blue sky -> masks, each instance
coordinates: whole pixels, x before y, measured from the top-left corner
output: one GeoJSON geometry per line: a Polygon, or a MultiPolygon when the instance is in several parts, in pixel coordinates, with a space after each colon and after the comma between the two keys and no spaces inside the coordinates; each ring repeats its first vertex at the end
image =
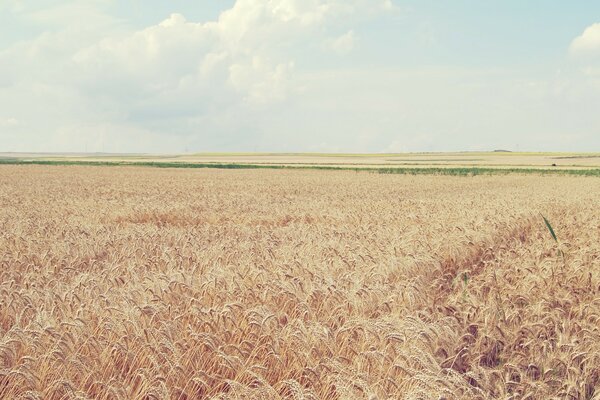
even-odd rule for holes
{"type": "Polygon", "coordinates": [[[65,0],[4,0],[0,5],[0,140],[0,151],[90,151],[135,152],[258,151],[389,152],[481,150],[600,151],[600,6],[600,2],[522,1],[278,0],[226,0],[217,2],[116,0],[69,1],[65,0]]]}

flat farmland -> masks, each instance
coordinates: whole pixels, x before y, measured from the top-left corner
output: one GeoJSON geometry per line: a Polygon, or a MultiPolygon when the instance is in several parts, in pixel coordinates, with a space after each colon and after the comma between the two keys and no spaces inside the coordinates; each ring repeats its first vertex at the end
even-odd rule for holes
{"type": "Polygon", "coordinates": [[[265,168],[315,168],[376,169],[397,169],[442,168],[447,169],[468,168],[515,169],[519,170],[528,169],[540,170],[549,169],[555,172],[566,171],[583,171],[598,170],[600,166],[600,153],[582,153],[506,152],[471,152],[374,154],[312,153],[219,153],[161,154],[137,154],[33,153],[0,153],[0,163],[25,163],[29,162],[40,163],[90,163],[148,165],[177,165],[181,167],[192,167],[218,165],[236,166],[240,168],[254,166],[265,168]]]}
{"type": "Polygon", "coordinates": [[[473,176],[407,176],[345,171],[279,170],[165,169],[134,167],[0,165],[0,399],[478,399],[600,399],[600,178],[523,175],[473,176]],[[549,220],[557,238],[556,242],[541,215],[549,220]]]}

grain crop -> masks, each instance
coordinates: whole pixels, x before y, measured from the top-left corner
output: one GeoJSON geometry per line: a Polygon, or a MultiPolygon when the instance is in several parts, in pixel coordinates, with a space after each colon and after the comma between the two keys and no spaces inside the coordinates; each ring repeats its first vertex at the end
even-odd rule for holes
{"type": "Polygon", "coordinates": [[[1,165],[0,176],[0,399],[369,399],[600,399],[600,178],[586,177],[509,175],[491,176],[407,176],[344,171],[290,170],[186,170],[121,167],[1,165]],[[553,241],[541,214],[551,223],[558,239],[553,241]]]}

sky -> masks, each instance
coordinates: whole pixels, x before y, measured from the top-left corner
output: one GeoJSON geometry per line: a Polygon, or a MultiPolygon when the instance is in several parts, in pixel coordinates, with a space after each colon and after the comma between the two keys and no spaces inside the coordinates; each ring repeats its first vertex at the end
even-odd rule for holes
{"type": "Polygon", "coordinates": [[[109,152],[132,153],[251,152],[392,152],[509,150],[518,151],[600,151],[600,1],[527,0],[452,0],[227,0],[211,1],[173,0],[0,0],[0,152],[109,152]]]}

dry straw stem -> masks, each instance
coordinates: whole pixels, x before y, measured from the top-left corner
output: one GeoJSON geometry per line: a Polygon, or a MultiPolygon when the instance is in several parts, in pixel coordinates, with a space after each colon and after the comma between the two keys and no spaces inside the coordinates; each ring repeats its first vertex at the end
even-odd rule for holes
{"type": "Polygon", "coordinates": [[[195,170],[1,165],[0,171],[0,398],[5,399],[478,399],[600,399],[600,216],[595,208],[600,196],[600,180],[585,178],[511,176],[463,177],[407,176],[325,171],[255,170],[195,170]],[[568,263],[557,262],[555,248],[537,211],[546,210],[569,256],[568,263]]]}

